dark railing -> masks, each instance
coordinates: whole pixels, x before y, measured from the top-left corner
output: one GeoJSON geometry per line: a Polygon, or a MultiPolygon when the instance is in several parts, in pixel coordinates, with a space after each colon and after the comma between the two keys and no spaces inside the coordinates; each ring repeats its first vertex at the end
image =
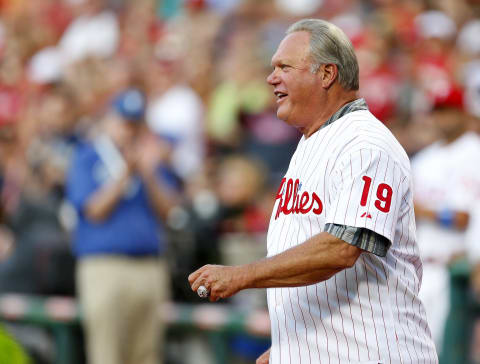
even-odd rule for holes
{"type": "MultiPolygon", "coordinates": [[[[194,305],[169,303],[159,307],[159,319],[163,319],[167,323],[169,330],[197,331],[207,335],[212,347],[217,364],[228,362],[228,339],[230,335],[240,333],[264,339],[270,336],[270,323],[267,311],[263,310],[244,312],[226,305],[213,304],[203,305],[194,305]]],[[[78,364],[79,350],[74,336],[81,323],[82,317],[81,309],[74,298],[66,297],[49,297],[9,294],[2,294],[0,298],[0,320],[4,321],[25,323],[47,327],[52,330],[54,336],[56,351],[55,364],[78,364]]]]}

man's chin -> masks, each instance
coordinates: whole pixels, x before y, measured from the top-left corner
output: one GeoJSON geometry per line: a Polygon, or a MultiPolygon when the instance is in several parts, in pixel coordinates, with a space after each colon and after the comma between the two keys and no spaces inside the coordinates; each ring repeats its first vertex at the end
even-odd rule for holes
{"type": "Polygon", "coordinates": [[[278,119],[281,120],[287,124],[296,128],[300,130],[299,131],[303,133],[303,131],[305,128],[304,126],[298,125],[298,119],[297,122],[293,119],[291,117],[290,113],[283,112],[282,113],[280,109],[278,109],[276,114],[278,119]]]}
{"type": "Polygon", "coordinates": [[[278,119],[279,119],[287,123],[288,123],[288,113],[287,113],[283,110],[282,110],[281,106],[277,109],[277,113],[276,114],[278,119]]]}

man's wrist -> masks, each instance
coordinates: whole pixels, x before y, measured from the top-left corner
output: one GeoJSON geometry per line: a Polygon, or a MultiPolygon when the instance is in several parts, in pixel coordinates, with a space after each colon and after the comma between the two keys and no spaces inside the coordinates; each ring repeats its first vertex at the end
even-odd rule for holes
{"type": "Polygon", "coordinates": [[[239,290],[242,290],[250,288],[254,288],[253,285],[254,278],[255,274],[254,273],[255,271],[254,264],[245,264],[247,265],[243,265],[235,267],[237,271],[236,273],[235,273],[238,279],[239,290]]]}
{"type": "Polygon", "coordinates": [[[147,183],[157,183],[157,179],[156,174],[154,169],[150,169],[142,168],[143,169],[139,169],[139,174],[142,179],[147,183]]]}
{"type": "Polygon", "coordinates": [[[117,188],[119,189],[119,193],[122,195],[126,193],[130,185],[131,179],[131,172],[128,170],[126,170],[124,174],[119,178],[117,184],[117,188]]]}
{"type": "Polygon", "coordinates": [[[441,225],[448,228],[453,227],[455,222],[455,213],[453,210],[449,209],[442,209],[437,212],[436,217],[436,221],[441,225]]]}

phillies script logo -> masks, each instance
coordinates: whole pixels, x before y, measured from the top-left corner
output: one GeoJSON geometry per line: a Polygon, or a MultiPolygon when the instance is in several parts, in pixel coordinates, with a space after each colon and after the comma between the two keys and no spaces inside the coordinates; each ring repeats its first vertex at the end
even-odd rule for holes
{"type": "Polygon", "coordinates": [[[275,220],[279,217],[281,213],[288,215],[292,213],[299,214],[306,214],[311,211],[319,216],[323,210],[323,205],[321,200],[318,195],[314,192],[311,194],[305,190],[300,196],[300,192],[301,184],[297,178],[296,180],[283,178],[282,180],[276,196],[276,200],[280,199],[276,213],[275,220]]]}

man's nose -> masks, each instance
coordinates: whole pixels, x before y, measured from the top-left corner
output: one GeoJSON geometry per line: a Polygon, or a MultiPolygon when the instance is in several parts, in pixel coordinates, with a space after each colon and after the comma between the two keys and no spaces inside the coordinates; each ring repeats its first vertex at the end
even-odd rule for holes
{"type": "Polygon", "coordinates": [[[278,77],[276,71],[277,70],[273,70],[269,75],[266,80],[270,85],[275,85],[279,83],[278,77]]]}

